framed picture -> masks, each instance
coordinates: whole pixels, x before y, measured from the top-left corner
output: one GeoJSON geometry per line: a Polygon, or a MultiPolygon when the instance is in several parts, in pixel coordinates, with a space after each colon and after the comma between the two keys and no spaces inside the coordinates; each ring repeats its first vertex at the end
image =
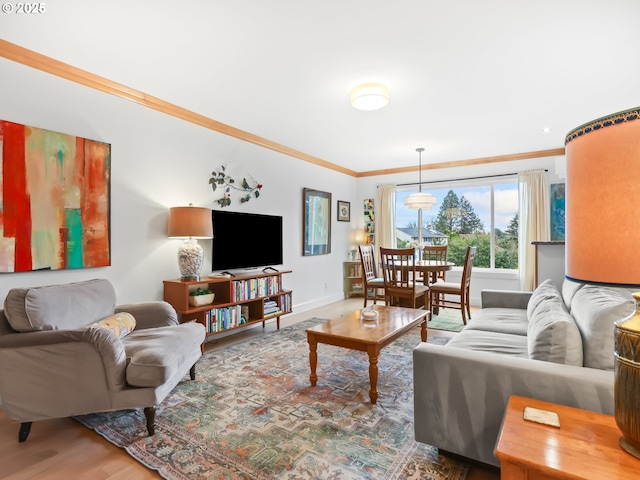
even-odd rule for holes
{"type": "Polygon", "coordinates": [[[16,272],[62,270],[110,266],[110,178],[111,144],[63,133],[51,131],[0,119],[0,183],[2,191],[0,249],[0,273],[16,272]]]}
{"type": "Polygon", "coordinates": [[[303,256],[319,255],[331,253],[331,193],[305,188],[303,190],[303,256]]]}
{"type": "Polygon", "coordinates": [[[551,192],[550,197],[550,224],[551,234],[550,239],[553,241],[565,241],[565,183],[553,184],[550,187],[551,192]]]}
{"type": "Polygon", "coordinates": [[[338,200],[337,204],[338,206],[338,216],[337,220],[339,221],[348,222],[350,221],[350,202],[342,201],[338,200]]]}

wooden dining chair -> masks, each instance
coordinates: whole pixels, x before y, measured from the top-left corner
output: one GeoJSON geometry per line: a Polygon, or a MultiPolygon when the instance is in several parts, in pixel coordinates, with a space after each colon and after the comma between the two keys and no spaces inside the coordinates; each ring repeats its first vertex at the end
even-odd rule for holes
{"type": "Polygon", "coordinates": [[[467,250],[460,283],[442,281],[438,281],[429,286],[430,294],[431,311],[437,314],[440,308],[453,308],[461,310],[463,323],[467,325],[467,315],[470,320],[471,318],[469,299],[469,292],[472,268],[476,250],[476,246],[469,246],[467,250]],[[458,297],[458,300],[452,300],[451,296],[458,297]]]}
{"type": "Polygon", "coordinates": [[[362,269],[364,296],[364,307],[367,307],[367,300],[373,300],[374,304],[377,304],[377,300],[384,300],[384,296],[378,293],[384,289],[384,279],[378,276],[377,264],[375,260],[375,253],[373,245],[359,245],[359,250],[362,269]]]}
{"type": "Polygon", "coordinates": [[[405,249],[398,249],[380,248],[385,292],[385,303],[389,306],[405,306],[413,308],[423,307],[427,310],[429,303],[429,287],[421,283],[412,280],[416,278],[415,257],[415,250],[411,248],[405,249]]]}
{"type": "MultiPolygon", "coordinates": [[[[448,245],[428,245],[423,247],[423,259],[427,260],[443,262],[447,262],[448,252],[448,245]]],[[[440,280],[445,281],[446,271],[442,270],[434,273],[435,280],[440,280]]],[[[434,278],[428,279],[429,283],[434,283],[434,278]]]]}

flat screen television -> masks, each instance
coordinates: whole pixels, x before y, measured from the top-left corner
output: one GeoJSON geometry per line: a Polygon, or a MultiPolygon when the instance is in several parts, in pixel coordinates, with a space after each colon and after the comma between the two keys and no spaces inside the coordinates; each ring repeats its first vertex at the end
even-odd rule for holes
{"type": "Polygon", "coordinates": [[[213,210],[212,215],[213,228],[212,253],[212,271],[218,271],[263,267],[281,265],[283,261],[282,220],[281,216],[213,210]]]}

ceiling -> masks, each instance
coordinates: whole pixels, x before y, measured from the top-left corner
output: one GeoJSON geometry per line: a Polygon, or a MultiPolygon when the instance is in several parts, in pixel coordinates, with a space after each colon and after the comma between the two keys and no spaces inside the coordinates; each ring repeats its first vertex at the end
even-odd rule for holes
{"type": "Polygon", "coordinates": [[[424,147],[423,165],[562,148],[567,131],[595,118],[640,105],[640,2],[636,0],[452,0],[448,1],[422,0],[327,0],[314,2],[302,0],[194,0],[181,2],[161,0],[111,0],[103,2],[63,0],[45,3],[47,11],[36,15],[0,14],[0,34],[3,39],[245,131],[355,172],[417,166],[416,147],[424,147]],[[385,83],[390,89],[390,103],[379,111],[358,111],[349,106],[349,91],[356,84],[373,81],[385,83]]]}

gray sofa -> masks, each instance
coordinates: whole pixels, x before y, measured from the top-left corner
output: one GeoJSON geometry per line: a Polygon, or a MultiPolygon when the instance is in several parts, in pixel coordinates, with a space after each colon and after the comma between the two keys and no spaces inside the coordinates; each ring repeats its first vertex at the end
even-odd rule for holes
{"type": "Polygon", "coordinates": [[[201,355],[201,345],[205,337],[205,327],[195,322],[180,324],[174,309],[167,302],[150,302],[116,306],[115,292],[109,280],[96,279],[72,284],[12,289],[5,299],[4,310],[0,310],[0,394],[1,406],[11,418],[20,422],[19,442],[27,439],[33,421],[105,411],[138,408],[144,408],[149,435],[153,434],[156,407],[188,372],[195,378],[195,364],[201,355]]]}
{"type": "Polygon", "coordinates": [[[533,292],[482,291],[482,308],[462,331],[445,346],[422,343],[413,351],[415,419],[415,434],[416,440],[483,463],[499,466],[494,450],[506,405],[511,395],[519,395],[612,415],[614,410],[613,378],[614,322],[633,313],[636,306],[630,290],[582,284],[564,280],[561,293],[548,279],[533,292]]]}

